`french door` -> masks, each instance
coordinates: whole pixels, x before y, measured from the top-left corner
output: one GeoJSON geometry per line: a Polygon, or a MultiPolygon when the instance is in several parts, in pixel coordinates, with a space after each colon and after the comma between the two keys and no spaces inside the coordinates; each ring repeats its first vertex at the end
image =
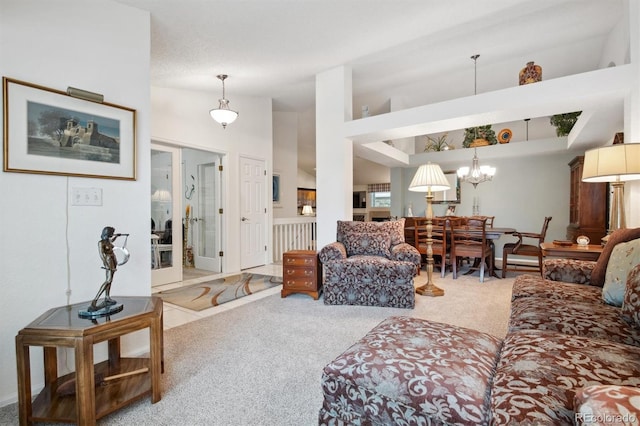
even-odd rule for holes
{"type": "Polygon", "coordinates": [[[160,145],[152,143],[151,148],[151,254],[152,286],[175,282],[182,280],[182,213],[180,191],[180,174],[181,154],[178,148],[160,145]]]}

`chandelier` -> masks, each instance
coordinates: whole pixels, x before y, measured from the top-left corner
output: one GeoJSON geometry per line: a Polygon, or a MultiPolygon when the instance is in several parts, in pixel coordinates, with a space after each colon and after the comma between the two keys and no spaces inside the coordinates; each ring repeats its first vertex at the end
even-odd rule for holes
{"type": "Polygon", "coordinates": [[[224,74],[221,74],[216,77],[222,81],[222,99],[219,99],[219,108],[210,110],[210,114],[213,119],[217,122],[221,124],[224,129],[226,129],[227,124],[233,123],[239,115],[238,112],[234,111],[229,108],[229,101],[225,97],[225,88],[224,81],[228,76],[224,74]]]}
{"type": "Polygon", "coordinates": [[[479,165],[479,159],[478,159],[476,150],[474,147],[474,155],[471,168],[467,167],[462,167],[457,170],[457,175],[462,182],[467,182],[473,184],[474,188],[480,183],[487,181],[491,181],[497,169],[494,167],[484,165],[482,166],[479,165]]]}

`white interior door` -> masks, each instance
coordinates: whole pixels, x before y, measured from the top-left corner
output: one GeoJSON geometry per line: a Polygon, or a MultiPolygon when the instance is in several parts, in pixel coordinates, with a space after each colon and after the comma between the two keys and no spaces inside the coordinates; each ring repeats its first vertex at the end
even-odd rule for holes
{"type": "Polygon", "coordinates": [[[151,252],[152,286],[175,282],[182,280],[182,231],[180,177],[180,150],[176,148],[152,144],[151,149],[151,252]]]}
{"type": "Polygon", "coordinates": [[[222,225],[221,187],[222,173],[220,169],[221,163],[221,156],[211,153],[201,154],[195,162],[196,169],[197,205],[197,217],[193,224],[193,236],[195,249],[194,258],[196,268],[222,273],[220,252],[222,245],[221,233],[222,225]]]}
{"type": "Polygon", "coordinates": [[[266,224],[267,220],[266,201],[266,170],[264,160],[259,160],[242,157],[240,158],[241,202],[241,269],[264,265],[266,261],[266,224]]]}

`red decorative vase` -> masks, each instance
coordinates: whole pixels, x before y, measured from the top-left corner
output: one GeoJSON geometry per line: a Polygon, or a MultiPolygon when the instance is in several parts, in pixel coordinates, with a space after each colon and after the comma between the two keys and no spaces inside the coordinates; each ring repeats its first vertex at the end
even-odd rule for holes
{"type": "Polygon", "coordinates": [[[542,80],[542,69],[539,65],[535,65],[533,61],[527,63],[527,65],[520,71],[519,76],[519,85],[523,85],[538,82],[542,80]]]}

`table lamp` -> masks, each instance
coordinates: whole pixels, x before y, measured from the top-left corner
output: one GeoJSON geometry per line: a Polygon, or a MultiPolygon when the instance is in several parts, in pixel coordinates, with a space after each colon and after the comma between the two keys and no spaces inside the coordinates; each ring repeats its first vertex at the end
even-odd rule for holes
{"type": "Polygon", "coordinates": [[[609,225],[609,234],[618,229],[626,228],[624,205],[624,181],[640,179],[640,143],[631,143],[629,144],[617,144],[590,150],[585,152],[582,178],[582,182],[610,182],[613,189],[613,197],[611,205],[609,225]]]}
{"type": "Polygon", "coordinates": [[[304,205],[302,209],[302,215],[308,216],[313,215],[312,205],[304,205]]]}
{"type": "Polygon", "coordinates": [[[432,208],[433,192],[449,190],[450,186],[448,181],[439,165],[430,162],[424,165],[421,165],[414,176],[412,181],[408,189],[415,192],[426,192],[426,203],[427,205],[425,214],[427,223],[427,283],[415,290],[417,294],[429,296],[444,296],[444,290],[434,285],[433,280],[433,266],[434,262],[433,258],[432,239],[432,223],[433,213],[432,208]]]}

